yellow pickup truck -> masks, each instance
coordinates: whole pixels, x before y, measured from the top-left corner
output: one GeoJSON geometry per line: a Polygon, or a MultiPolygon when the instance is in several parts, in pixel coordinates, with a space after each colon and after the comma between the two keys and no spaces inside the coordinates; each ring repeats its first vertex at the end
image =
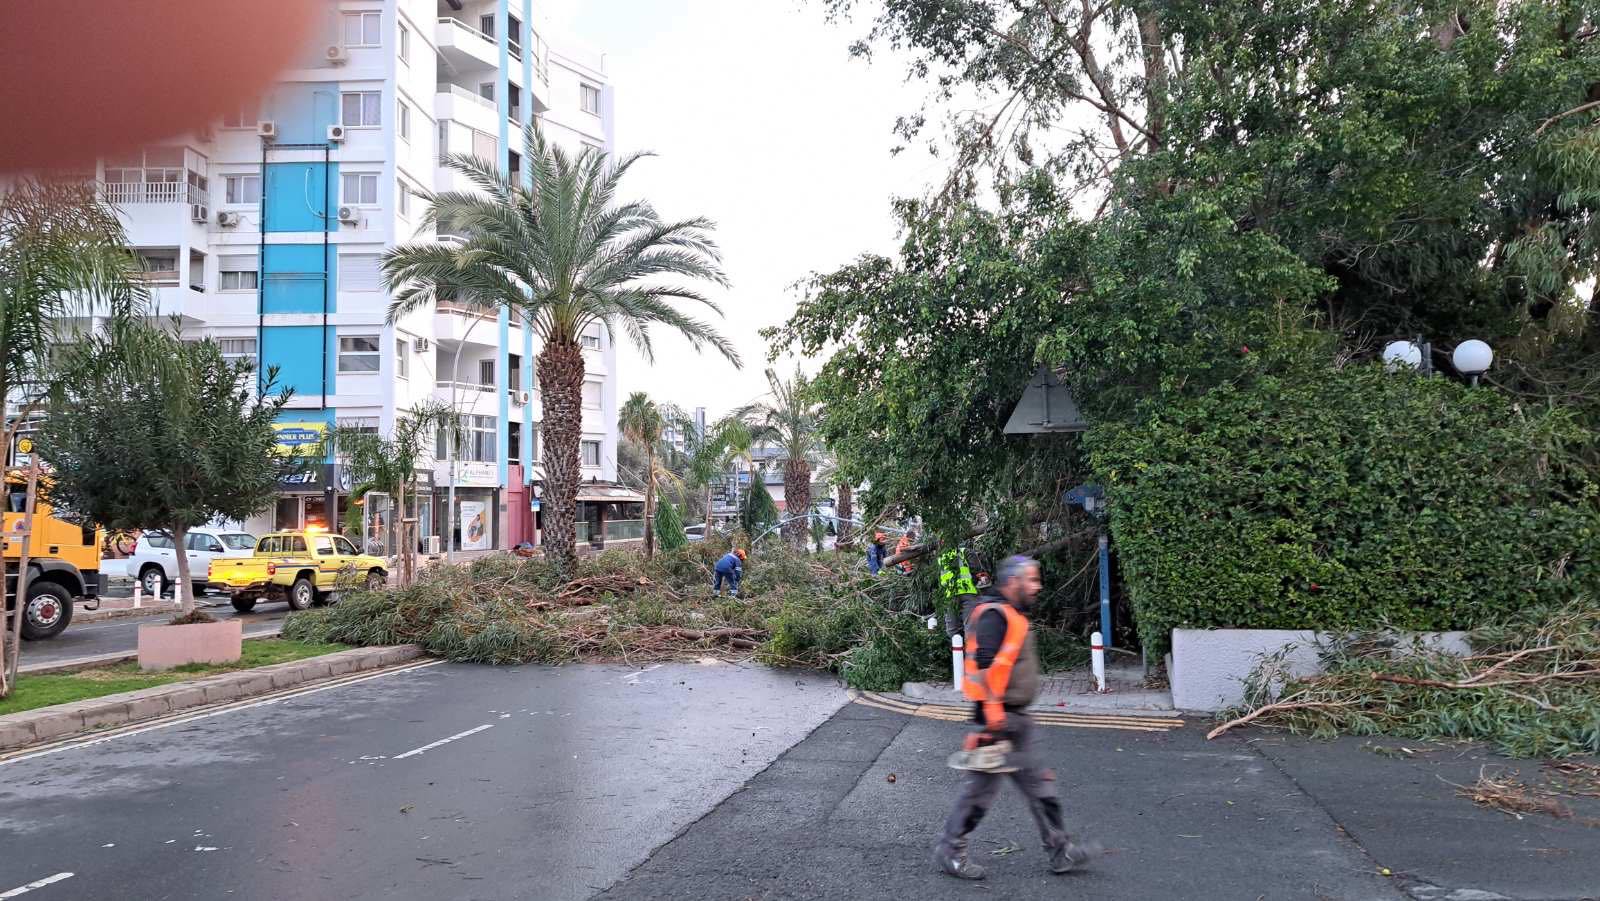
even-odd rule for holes
{"type": "Polygon", "coordinates": [[[250,612],[259,600],[286,601],[292,610],[303,610],[324,599],[333,591],[364,587],[372,591],[384,586],[387,575],[383,558],[358,553],[353,544],[342,536],[314,528],[272,533],[260,538],[251,557],[212,559],[208,575],[208,588],[231,595],[232,607],[241,612],[250,612]]]}

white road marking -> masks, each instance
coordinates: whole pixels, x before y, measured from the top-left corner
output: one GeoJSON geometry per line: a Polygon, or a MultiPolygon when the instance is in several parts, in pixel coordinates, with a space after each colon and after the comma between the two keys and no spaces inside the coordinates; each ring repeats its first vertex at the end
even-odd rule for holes
{"type": "Polygon", "coordinates": [[[10,899],[18,897],[32,891],[73,877],[75,873],[67,872],[62,872],[7,891],[0,894],[0,899],[10,899]]]}
{"type": "Polygon", "coordinates": [[[638,677],[660,668],[666,664],[659,664],[654,665],[623,677],[622,681],[628,684],[638,684],[638,677]]]}
{"type": "Polygon", "coordinates": [[[494,727],[493,724],[484,724],[457,734],[397,755],[393,759],[398,760],[418,755],[428,751],[494,727]]]}
{"type": "Polygon", "coordinates": [[[119,731],[11,757],[0,759],[0,767],[65,751],[89,747],[124,737],[132,736],[242,710],[250,709],[400,673],[413,671],[442,664],[445,660],[432,660],[416,664],[364,675],[302,689],[294,689],[278,695],[235,703],[188,716],[129,728],[119,731]]]}

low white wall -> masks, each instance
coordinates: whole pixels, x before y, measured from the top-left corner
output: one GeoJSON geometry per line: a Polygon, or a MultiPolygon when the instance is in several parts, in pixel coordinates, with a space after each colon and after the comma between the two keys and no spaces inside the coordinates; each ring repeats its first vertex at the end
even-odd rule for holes
{"type": "MultiPolygon", "coordinates": [[[[1332,634],[1307,631],[1231,629],[1211,630],[1177,629],[1173,631],[1168,671],[1174,705],[1178,710],[1209,713],[1221,711],[1242,703],[1245,680],[1262,659],[1292,645],[1283,662],[1285,674],[1292,677],[1315,675],[1321,670],[1316,644],[1320,637],[1325,642],[1332,634]]],[[[1426,646],[1459,654],[1471,653],[1464,631],[1399,636],[1403,643],[1418,636],[1426,646]]]]}

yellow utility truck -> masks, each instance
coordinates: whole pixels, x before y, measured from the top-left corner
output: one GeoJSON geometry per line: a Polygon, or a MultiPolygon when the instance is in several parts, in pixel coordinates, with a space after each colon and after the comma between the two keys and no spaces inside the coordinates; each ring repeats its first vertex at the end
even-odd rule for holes
{"type": "MultiPolygon", "coordinates": [[[[101,534],[93,525],[76,523],[56,515],[48,499],[48,477],[42,477],[38,486],[30,547],[29,580],[20,629],[22,638],[33,640],[53,638],[70,625],[75,603],[85,602],[85,609],[97,609],[102,588],[100,566],[101,534]]],[[[3,535],[0,539],[5,568],[5,598],[7,611],[15,608],[26,504],[27,474],[21,469],[6,469],[4,475],[3,535]]]]}
{"type": "Polygon", "coordinates": [[[208,577],[208,589],[229,594],[236,610],[249,613],[259,600],[286,601],[292,610],[304,610],[335,591],[362,588],[374,590],[383,586],[387,579],[386,562],[383,558],[358,553],[353,544],[343,536],[315,528],[275,532],[258,539],[253,556],[240,558],[218,558],[211,562],[208,577]]]}

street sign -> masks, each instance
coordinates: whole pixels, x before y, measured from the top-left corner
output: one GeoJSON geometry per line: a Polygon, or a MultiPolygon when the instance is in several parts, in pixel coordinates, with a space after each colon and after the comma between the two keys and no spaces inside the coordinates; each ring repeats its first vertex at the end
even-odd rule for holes
{"type": "Polygon", "coordinates": [[[1075,399],[1066,385],[1062,383],[1051,368],[1041,366],[1030,380],[1004,428],[1005,434],[1033,434],[1086,431],[1089,425],[1082,417],[1075,399]]]}

